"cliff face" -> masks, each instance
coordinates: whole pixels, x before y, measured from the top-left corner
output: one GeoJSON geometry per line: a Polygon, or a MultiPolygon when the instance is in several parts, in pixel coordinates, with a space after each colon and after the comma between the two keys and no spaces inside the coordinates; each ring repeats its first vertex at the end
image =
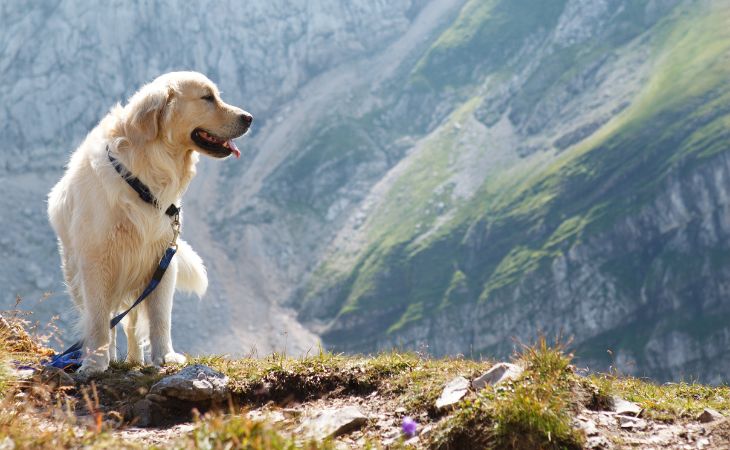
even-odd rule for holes
{"type": "Polygon", "coordinates": [[[579,363],[665,379],[692,376],[717,383],[727,367],[729,258],[727,198],[730,36],[725,28],[730,10],[720,1],[547,0],[344,2],[335,0],[301,3],[287,1],[234,3],[121,2],[111,7],[69,2],[0,5],[0,128],[5,138],[0,158],[0,214],[3,302],[9,307],[19,294],[42,322],[60,311],[63,328],[70,323],[53,237],[45,217],[44,195],[59,177],[69,153],[111,106],[163,71],[185,69],[200,70],[219,83],[226,99],[251,111],[257,119],[251,134],[242,140],[242,161],[202,161],[186,199],[185,237],[207,261],[212,287],[203,303],[183,298],[175,304],[175,338],[182,351],[246,353],[250,350],[304,352],[322,342],[333,349],[366,352],[395,345],[442,354],[505,356],[514,348],[513,338],[530,342],[539,332],[572,336],[579,363]],[[47,290],[55,293],[47,301],[33,304],[47,290]]]}

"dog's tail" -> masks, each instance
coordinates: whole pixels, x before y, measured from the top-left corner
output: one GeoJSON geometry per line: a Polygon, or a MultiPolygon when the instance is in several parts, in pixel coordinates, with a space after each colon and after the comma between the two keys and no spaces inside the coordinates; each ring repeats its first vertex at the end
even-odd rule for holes
{"type": "Polygon", "coordinates": [[[176,288],[183,291],[192,292],[202,297],[207,289],[208,283],[207,272],[201,257],[192,249],[188,243],[181,239],[178,239],[178,247],[176,255],[178,260],[177,269],[177,281],[176,288]]]}

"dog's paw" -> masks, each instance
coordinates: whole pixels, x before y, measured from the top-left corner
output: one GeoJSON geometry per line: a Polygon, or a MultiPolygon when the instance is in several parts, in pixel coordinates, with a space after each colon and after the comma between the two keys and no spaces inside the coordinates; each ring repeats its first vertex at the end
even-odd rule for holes
{"type": "Polygon", "coordinates": [[[187,360],[185,356],[181,354],[174,352],[169,352],[161,358],[154,358],[152,362],[156,365],[175,364],[185,364],[187,360]]]}
{"type": "Polygon", "coordinates": [[[88,378],[90,376],[101,373],[105,372],[109,366],[108,362],[106,363],[98,361],[91,357],[87,357],[87,358],[83,360],[82,365],[78,370],[78,374],[82,377],[88,378]]]}

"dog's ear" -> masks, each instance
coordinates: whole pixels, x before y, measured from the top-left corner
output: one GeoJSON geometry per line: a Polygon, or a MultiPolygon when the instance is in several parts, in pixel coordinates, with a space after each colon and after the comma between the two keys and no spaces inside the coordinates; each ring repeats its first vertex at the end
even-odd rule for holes
{"type": "Polygon", "coordinates": [[[130,98],[129,102],[125,109],[126,116],[125,131],[127,138],[134,144],[143,144],[153,140],[157,137],[163,112],[172,95],[172,89],[164,85],[155,85],[151,84],[144,87],[130,98]]]}

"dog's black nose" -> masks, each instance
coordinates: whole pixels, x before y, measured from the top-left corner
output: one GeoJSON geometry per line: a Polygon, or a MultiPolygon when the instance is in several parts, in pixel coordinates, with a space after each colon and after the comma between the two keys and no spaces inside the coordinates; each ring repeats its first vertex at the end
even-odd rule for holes
{"type": "Polygon", "coordinates": [[[253,120],[253,116],[252,115],[247,113],[244,113],[239,116],[239,118],[242,123],[243,124],[247,126],[247,127],[250,126],[253,120]]]}

